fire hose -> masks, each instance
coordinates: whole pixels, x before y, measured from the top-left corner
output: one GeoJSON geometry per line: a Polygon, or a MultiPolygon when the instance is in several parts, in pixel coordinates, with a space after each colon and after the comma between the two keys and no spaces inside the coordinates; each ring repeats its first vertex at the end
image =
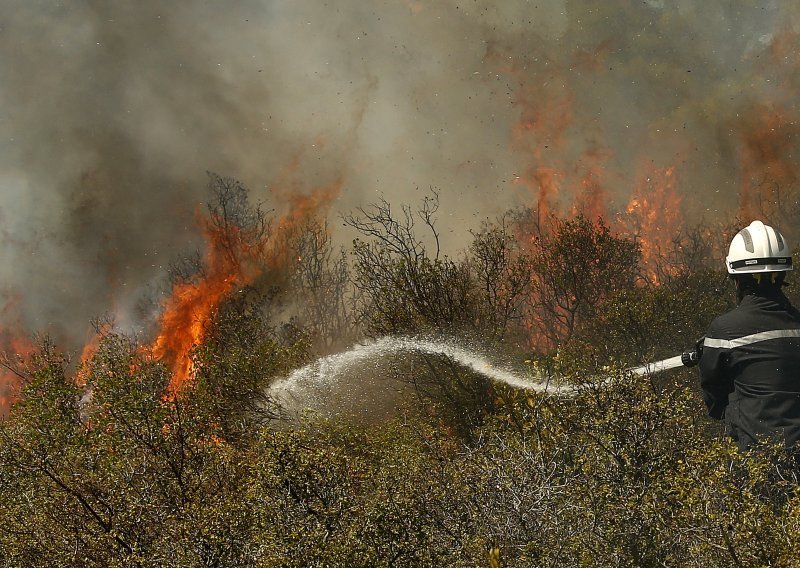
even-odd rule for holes
{"type": "Polygon", "coordinates": [[[690,350],[684,352],[680,355],[658,361],[653,362],[631,369],[631,372],[637,375],[642,375],[656,373],[677,367],[681,365],[688,367],[696,366],[699,362],[703,351],[704,337],[701,337],[690,350]]]}

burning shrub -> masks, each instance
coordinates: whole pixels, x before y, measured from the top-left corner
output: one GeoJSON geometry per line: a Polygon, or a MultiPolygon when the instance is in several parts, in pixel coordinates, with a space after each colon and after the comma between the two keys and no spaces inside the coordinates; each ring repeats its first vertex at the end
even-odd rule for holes
{"type": "Polygon", "coordinates": [[[796,463],[779,452],[741,455],[704,416],[692,372],[682,369],[656,377],[633,376],[624,366],[683,350],[730,301],[720,271],[706,268],[702,246],[676,246],[658,278],[641,278],[639,248],[633,239],[613,234],[601,220],[551,218],[551,227],[512,231],[503,219],[476,232],[468,257],[458,261],[439,255],[435,218],[438,202],[435,192],[416,212],[405,206],[397,218],[385,200],[346,221],[369,240],[354,242],[352,272],[333,249],[327,227],[302,213],[276,235],[266,217],[247,203],[245,189],[235,181],[211,176],[218,194],[206,220],[213,250],[173,280],[173,300],[163,307],[189,306],[181,320],[194,333],[176,349],[162,351],[103,326],[79,371],[47,340],[13,369],[23,384],[21,397],[0,426],[0,561],[7,565],[358,566],[638,566],[791,565],[800,539],[796,463]],[[472,339],[510,356],[536,360],[531,374],[555,376],[574,388],[565,396],[501,387],[436,352],[387,358],[358,380],[380,380],[393,372],[419,395],[402,400],[402,411],[371,425],[309,417],[303,422],[283,423],[267,389],[271,381],[306,362],[314,350],[331,350],[337,337],[357,335],[359,322],[366,334],[441,334],[472,339]],[[346,300],[351,285],[359,294],[354,315],[346,300]],[[176,372],[190,370],[192,380],[176,388],[176,372]],[[221,285],[219,294],[201,293],[212,281],[221,285]],[[430,238],[415,232],[419,220],[430,238]]]}
{"type": "Polygon", "coordinates": [[[47,564],[93,566],[155,564],[187,565],[245,565],[253,561],[248,533],[253,507],[240,497],[247,474],[246,444],[238,437],[229,442],[227,425],[216,419],[220,408],[229,410],[240,408],[239,390],[210,389],[211,378],[204,374],[196,389],[184,391],[178,396],[169,394],[170,371],[130,338],[108,332],[84,368],[84,386],[79,387],[68,374],[66,362],[46,343],[32,362],[30,380],[9,420],[0,424],[0,484],[5,493],[0,508],[0,547],[3,562],[25,565],[47,564]],[[211,403],[211,393],[219,398],[211,403]]]}
{"type": "Polygon", "coordinates": [[[600,218],[595,222],[579,216],[570,220],[551,218],[552,227],[546,231],[533,233],[527,246],[532,257],[532,296],[535,303],[531,325],[534,338],[542,343],[541,347],[552,348],[570,339],[579,327],[592,321],[602,312],[607,301],[618,291],[634,288],[640,260],[640,249],[632,239],[613,235],[600,218]]]}

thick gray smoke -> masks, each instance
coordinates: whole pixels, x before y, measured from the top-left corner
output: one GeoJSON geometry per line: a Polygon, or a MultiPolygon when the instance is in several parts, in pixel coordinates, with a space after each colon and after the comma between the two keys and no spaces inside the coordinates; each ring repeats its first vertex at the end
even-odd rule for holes
{"type": "Polygon", "coordinates": [[[678,167],[685,206],[707,217],[739,206],[744,129],[753,128],[756,106],[787,118],[777,126],[779,134],[797,118],[795,57],[800,21],[800,3],[696,0],[630,2],[490,0],[341,0],[334,2],[254,0],[226,2],[87,0],[61,3],[38,0],[3,0],[0,15],[0,282],[8,306],[6,328],[21,316],[23,326],[76,339],[90,318],[112,310],[133,325],[135,301],[173,258],[199,245],[194,213],[204,199],[206,170],[238,178],[253,190],[255,200],[270,200],[271,190],[284,183],[302,192],[342,177],[345,183],[332,215],[383,196],[393,203],[418,201],[430,185],[441,190],[440,229],[450,252],[464,248],[469,229],[515,205],[535,203],[537,188],[528,178],[537,167],[557,168],[565,193],[597,165],[603,167],[603,198],[610,208],[624,206],[645,164],[678,167]]]}

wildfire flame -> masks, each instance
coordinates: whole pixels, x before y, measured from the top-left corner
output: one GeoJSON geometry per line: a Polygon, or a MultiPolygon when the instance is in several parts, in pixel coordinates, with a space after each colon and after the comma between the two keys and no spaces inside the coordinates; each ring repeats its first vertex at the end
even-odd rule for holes
{"type": "Polygon", "coordinates": [[[677,189],[677,178],[674,165],[650,171],[636,187],[626,208],[628,227],[627,232],[636,237],[641,246],[643,265],[653,283],[658,283],[658,276],[654,266],[656,262],[669,247],[673,238],[681,231],[683,219],[681,213],[682,198],[677,189]]]}
{"type": "Polygon", "coordinates": [[[84,345],[80,354],[78,368],[75,375],[75,381],[78,386],[82,387],[86,385],[88,377],[90,362],[99,349],[100,343],[103,336],[101,331],[98,329],[84,345]]]}
{"type": "Polygon", "coordinates": [[[13,402],[17,397],[21,383],[21,377],[12,369],[17,365],[29,357],[35,351],[35,346],[32,340],[23,334],[21,330],[25,329],[21,322],[21,318],[19,314],[19,307],[21,298],[17,292],[6,292],[6,301],[0,311],[0,318],[4,323],[4,327],[0,329],[0,350],[3,355],[3,363],[0,367],[0,415],[6,414],[13,402]]]}
{"type": "MultiPolygon", "coordinates": [[[[179,282],[174,285],[171,295],[165,300],[159,323],[160,331],[151,349],[153,356],[168,363],[173,373],[170,389],[174,394],[192,377],[193,365],[190,353],[193,347],[201,342],[204,336],[204,327],[221,301],[236,287],[246,284],[256,274],[243,271],[237,255],[233,255],[225,248],[229,240],[220,227],[205,219],[201,224],[207,245],[204,260],[205,272],[197,282],[179,282]]],[[[252,254],[251,250],[243,250],[244,255],[252,254]]]]}
{"type": "Polygon", "coordinates": [[[742,128],[742,142],[740,158],[742,173],[739,214],[743,219],[766,218],[773,218],[776,223],[781,221],[781,212],[774,210],[778,203],[786,202],[789,192],[796,191],[796,185],[800,176],[800,171],[792,155],[792,148],[800,133],[795,121],[786,117],[777,107],[761,106],[753,111],[748,117],[752,122],[742,128]]]}
{"type": "Polygon", "coordinates": [[[287,210],[278,220],[274,229],[259,235],[248,235],[243,228],[224,222],[211,215],[200,220],[206,245],[202,274],[193,281],[176,283],[169,297],[164,301],[159,322],[159,332],[150,349],[152,356],[167,363],[173,372],[169,390],[173,396],[192,381],[194,369],[191,351],[204,340],[207,325],[220,305],[233,291],[251,283],[266,270],[278,270],[288,265],[293,256],[287,245],[289,235],[304,219],[329,205],[341,189],[343,181],[339,179],[306,195],[295,189],[291,191],[274,190],[276,198],[287,202],[287,210]]]}
{"type": "Polygon", "coordinates": [[[610,157],[610,153],[595,149],[588,149],[583,155],[581,162],[583,166],[583,173],[580,179],[580,190],[572,207],[573,214],[581,214],[586,217],[594,219],[607,216],[606,205],[607,201],[605,184],[606,172],[605,164],[610,157]]]}
{"type": "MultiPolygon", "coordinates": [[[[648,165],[641,175],[628,180],[624,173],[615,171],[610,167],[615,152],[604,142],[603,133],[597,124],[577,124],[575,118],[576,96],[565,87],[569,83],[548,67],[548,82],[532,84],[524,79],[528,76],[524,63],[498,52],[491,58],[499,72],[510,76],[519,82],[512,101],[519,110],[518,118],[511,132],[510,149],[521,157],[526,165],[517,182],[533,194],[538,230],[547,231],[549,218],[553,215],[570,218],[581,215],[589,219],[604,218],[616,232],[636,238],[641,244],[644,265],[653,282],[657,282],[653,265],[659,254],[667,250],[673,238],[681,231],[683,219],[681,212],[682,202],[674,166],[653,167],[651,159],[635,157],[648,165]],[[613,202],[609,197],[612,181],[615,194],[622,196],[623,207],[617,210],[609,208],[613,202]]],[[[575,53],[575,64],[600,72],[599,64],[607,55],[611,44],[606,43],[596,46],[596,51],[575,53]]]]}

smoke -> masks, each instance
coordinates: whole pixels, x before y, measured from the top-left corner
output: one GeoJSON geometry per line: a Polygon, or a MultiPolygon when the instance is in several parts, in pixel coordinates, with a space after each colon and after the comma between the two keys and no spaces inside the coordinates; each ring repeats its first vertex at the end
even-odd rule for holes
{"type": "Polygon", "coordinates": [[[648,170],[675,166],[688,216],[712,218],[744,207],[773,171],[785,185],[796,181],[789,164],[797,147],[797,35],[800,30],[800,2],[714,2],[697,0],[628,2],[444,0],[303,2],[248,0],[232,3],[86,0],[66,3],[6,0],[0,25],[0,284],[5,299],[21,297],[15,308],[25,326],[83,342],[84,322],[109,310],[134,326],[137,299],[173,259],[199,246],[195,212],[205,198],[206,170],[238,178],[253,190],[253,200],[280,206],[280,195],[343,181],[333,215],[383,196],[392,202],[417,202],[430,185],[441,189],[440,226],[447,251],[461,250],[469,240],[468,230],[516,205],[535,203],[543,188],[532,174],[542,167],[558,172],[556,205],[567,206],[587,191],[609,211],[620,210],[648,170]],[[756,131],[766,124],[755,111],[774,120],[768,159],[760,161],[756,131]]]}

